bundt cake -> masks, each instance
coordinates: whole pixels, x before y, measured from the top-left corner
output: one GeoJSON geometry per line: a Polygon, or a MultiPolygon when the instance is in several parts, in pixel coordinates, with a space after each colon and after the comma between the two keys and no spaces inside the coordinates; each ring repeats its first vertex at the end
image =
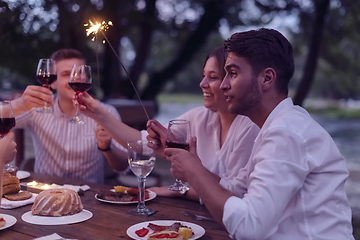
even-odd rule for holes
{"type": "Polygon", "coordinates": [[[62,188],[58,188],[54,189],[45,190],[39,193],[35,200],[31,209],[33,215],[48,216],[56,216],[54,217],[61,216],[72,215],[80,212],[84,209],[80,198],[76,191],[70,189],[62,188]]]}

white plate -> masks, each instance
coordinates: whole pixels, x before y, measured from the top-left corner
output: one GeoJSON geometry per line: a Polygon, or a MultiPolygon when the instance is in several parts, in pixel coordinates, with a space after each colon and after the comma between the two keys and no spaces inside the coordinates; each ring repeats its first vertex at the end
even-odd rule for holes
{"type": "Polygon", "coordinates": [[[148,224],[151,223],[158,225],[164,225],[169,226],[176,222],[178,222],[186,226],[191,227],[194,234],[192,238],[188,240],[193,240],[197,239],[201,237],[205,234],[205,229],[202,227],[196,224],[188,222],[173,220],[158,220],[156,221],[149,221],[136,224],[128,228],[126,234],[130,237],[137,240],[146,240],[148,235],[154,232],[154,231],[148,228],[149,229],[149,233],[145,236],[143,237],[139,237],[135,232],[135,231],[143,228],[147,228],[148,224]]]}
{"type": "MultiPolygon", "coordinates": [[[[126,202],[120,201],[115,201],[103,200],[105,199],[98,198],[98,194],[96,194],[95,197],[97,200],[108,203],[119,204],[129,204],[138,203],[138,201],[130,201],[126,202]]],[[[147,199],[145,199],[145,201],[149,201],[153,199],[157,196],[156,193],[150,190],[146,190],[149,192],[149,198],[147,199]]],[[[112,188],[111,191],[114,191],[112,188]]]]}
{"type": "Polygon", "coordinates": [[[4,214],[0,214],[0,217],[3,217],[4,218],[6,222],[4,226],[0,228],[0,230],[2,230],[10,227],[14,225],[17,221],[18,220],[14,217],[10,215],[4,214]]]}
{"type": "Polygon", "coordinates": [[[16,173],[16,177],[18,177],[20,179],[24,179],[30,176],[30,172],[25,171],[21,170],[18,170],[16,173]]]}
{"type": "Polygon", "coordinates": [[[67,216],[55,217],[38,216],[32,215],[31,211],[24,213],[21,217],[23,221],[33,224],[40,225],[62,225],[76,223],[80,222],[85,221],[91,218],[93,215],[90,211],[86,210],[83,210],[82,212],[72,215],[67,216]]]}

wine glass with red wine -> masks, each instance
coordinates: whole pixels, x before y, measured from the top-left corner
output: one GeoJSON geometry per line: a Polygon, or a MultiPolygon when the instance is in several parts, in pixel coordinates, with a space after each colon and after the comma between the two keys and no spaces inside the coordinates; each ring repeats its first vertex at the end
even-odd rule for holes
{"type": "MultiPolygon", "coordinates": [[[[0,138],[2,138],[7,134],[8,134],[13,127],[15,127],[16,124],[15,119],[11,105],[11,102],[9,101],[0,101],[0,138]]],[[[8,172],[12,169],[15,169],[10,164],[6,164],[4,167],[4,172],[8,172]]]]}
{"type": "MultiPolygon", "coordinates": [[[[42,86],[50,89],[50,85],[57,79],[56,70],[56,64],[55,60],[51,59],[40,59],[38,65],[36,74],[36,78],[38,82],[42,84],[42,86]]],[[[52,109],[51,108],[47,106],[47,102],[45,100],[44,103],[44,107],[37,110],[37,112],[44,113],[51,113],[52,109]]]]}
{"type": "MultiPolygon", "coordinates": [[[[177,120],[173,120],[169,121],[167,132],[166,147],[169,148],[180,148],[182,149],[189,150],[189,144],[191,135],[190,128],[190,123],[188,120],[176,119],[177,120]]],[[[176,179],[175,183],[170,186],[169,185],[169,190],[176,191],[180,191],[181,193],[185,193],[188,189],[189,191],[189,186],[185,183],[184,183],[180,180],[176,179]]]]}
{"type": "MultiPolygon", "coordinates": [[[[75,92],[76,96],[76,98],[79,102],[78,98],[78,94],[81,92],[85,92],[91,89],[92,85],[92,80],[91,67],[87,65],[77,65],[75,64],[72,68],[68,84],[75,92]]],[[[75,116],[71,119],[69,121],[70,123],[85,124],[85,122],[81,120],[78,114],[78,104],[76,107],[76,111],[75,116]]]]}

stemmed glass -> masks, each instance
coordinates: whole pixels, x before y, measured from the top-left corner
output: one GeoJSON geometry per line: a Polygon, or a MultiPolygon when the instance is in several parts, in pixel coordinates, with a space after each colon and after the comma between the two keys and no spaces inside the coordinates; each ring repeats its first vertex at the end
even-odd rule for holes
{"type": "Polygon", "coordinates": [[[147,146],[148,141],[144,140],[139,140],[137,141],[132,141],[127,143],[128,149],[128,161],[131,171],[137,176],[138,182],[138,188],[139,192],[138,199],[138,204],[136,208],[128,211],[129,214],[134,215],[150,215],[156,212],[154,210],[146,208],[145,203],[145,184],[146,178],[150,173],[153,169],[155,164],[156,159],[154,150],[147,146]]]}
{"type": "MultiPolygon", "coordinates": [[[[166,147],[169,148],[179,148],[187,150],[189,150],[189,143],[191,135],[190,128],[190,123],[188,120],[176,119],[177,120],[173,120],[169,121],[167,132],[166,147]]],[[[180,193],[185,193],[188,189],[189,191],[189,186],[185,183],[184,183],[180,180],[176,179],[174,185],[173,183],[170,187],[169,185],[169,190],[176,191],[180,191],[180,193]]]]}
{"type": "MultiPolygon", "coordinates": [[[[37,71],[36,74],[36,78],[38,82],[42,84],[42,86],[47,88],[50,89],[50,85],[57,79],[56,70],[56,64],[55,60],[51,59],[40,59],[38,63],[37,71]]],[[[47,102],[45,100],[44,102],[44,107],[42,108],[37,109],[37,112],[44,113],[51,113],[52,109],[51,108],[47,106],[47,102]]]]}
{"type": "MultiPolygon", "coordinates": [[[[14,118],[13,110],[11,106],[11,102],[9,101],[0,101],[0,138],[2,138],[7,134],[8,134],[11,129],[16,126],[15,116],[14,118]]],[[[4,172],[9,172],[15,175],[17,170],[17,168],[10,165],[11,164],[6,164],[4,167],[4,172]]]]}
{"type": "MultiPolygon", "coordinates": [[[[78,94],[81,92],[85,92],[91,89],[92,80],[91,67],[87,65],[77,65],[75,64],[72,68],[68,84],[70,88],[71,88],[75,91],[76,95],[76,98],[79,102],[78,98],[78,94]]],[[[82,121],[78,115],[78,104],[76,107],[76,112],[74,117],[68,121],[71,123],[84,124],[86,123],[82,121]]]]}

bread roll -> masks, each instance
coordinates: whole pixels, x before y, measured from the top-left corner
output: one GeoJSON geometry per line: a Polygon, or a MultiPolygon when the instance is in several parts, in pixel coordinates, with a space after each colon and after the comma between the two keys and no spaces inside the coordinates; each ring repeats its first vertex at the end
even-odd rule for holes
{"type": "Polygon", "coordinates": [[[14,176],[7,172],[3,173],[3,180],[2,193],[3,195],[7,194],[18,193],[20,190],[20,179],[15,176],[14,176]]]}
{"type": "Polygon", "coordinates": [[[30,199],[32,197],[32,193],[27,191],[23,191],[21,192],[10,194],[4,194],[4,197],[9,200],[12,201],[20,201],[30,199]]]}

